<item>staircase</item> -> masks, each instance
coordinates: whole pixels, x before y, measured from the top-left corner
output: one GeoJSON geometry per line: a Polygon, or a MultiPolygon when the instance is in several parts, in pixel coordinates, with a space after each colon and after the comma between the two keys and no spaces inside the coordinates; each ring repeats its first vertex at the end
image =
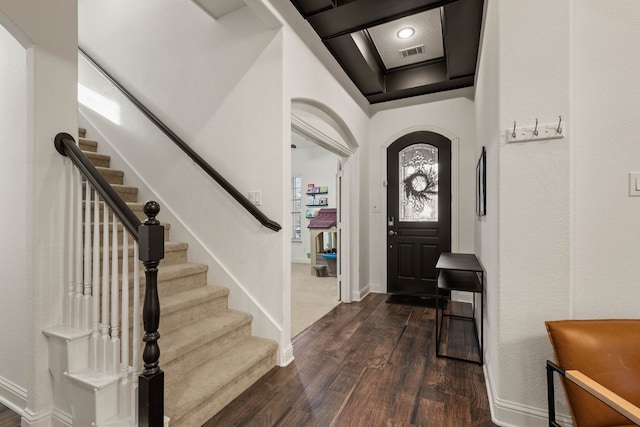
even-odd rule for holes
{"type": "MultiPolygon", "coordinates": [[[[165,415],[169,417],[171,426],[200,426],[276,365],[277,342],[251,336],[251,315],[228,309],[228,289],[207,284],[207,266],[188,262],[188,244],[180,242],[173,242],[168,239],[170,224],[163,224],[165,228],[165,256],[159,266],[158,287],[161,307],[160,334],[159,344],[161,349],[160,366],[165,374],[165,415]]],[[[98,142],[85,139],[85,131],[81,128],[79,143],[81,149],[113,188],[142,221],[146,218],[142,210],[144,204],[137,201],[137,188],[124,185],[124,173],[110,168],[110,157],[97,152],[98,142]]],[[[131,266],[133,262],[133,252],[130,248],[129,254],[131,266]]]]}

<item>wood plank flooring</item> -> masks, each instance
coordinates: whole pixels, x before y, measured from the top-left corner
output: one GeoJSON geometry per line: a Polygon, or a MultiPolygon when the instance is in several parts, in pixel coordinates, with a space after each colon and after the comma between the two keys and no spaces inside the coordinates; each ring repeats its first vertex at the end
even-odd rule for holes
{"type": "Polygon", "coordinates": [[[21,423],[21,417],[17,414],[5,406],[0,403],[0,427],[20,427],[21,423]]]}
{"type": "MultiPolygon", "coordinates": [[[[375,426],[398,427],[423,426],[434,427],[443,426],[492,426],[482,367],[477,364],[435,357],[435,309],[386,303],[387,295],[371,294],[361,302],[342,304],[298,336],[293,343],[296,360],[284,369],[276,367],[204,425],[204,427],[237,426],[375,426]]],[[[474,357],[475,345],[469,338],[473,331],[471,323],[451,319],[451,331],[461,334],[444,341],[441,351],[454,352],[465,357],[474,357]]]]}
{"type": "MultiPolygon", "coordinates": [[[[438,427],[495,426],[491,421],[483,373],[481,365],[435,357],[435,309],[386,303],[387,295],[371,294],[361,302],[340,305],[297,337],[293,343],[296,360],[285,368],[274,368],[207,423],[204,427],[245,426],[263,427],[272,426],[294,427],[311,426],[324,427],[361,426],[410,427],[415,426],[438,427]]],[[[441,351],[465,357],[474,357],[473,329],[469,323],[451,320],[451,339],[443,341],[441,351]]],[[[0,427],[20,427],[20,417],[0,404],[0,427]]]]}

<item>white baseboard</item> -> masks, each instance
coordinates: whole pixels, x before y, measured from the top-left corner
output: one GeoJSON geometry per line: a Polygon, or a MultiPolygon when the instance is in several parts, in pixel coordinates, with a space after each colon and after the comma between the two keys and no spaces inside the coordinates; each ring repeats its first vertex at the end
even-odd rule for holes
{"type": "Polygon", "coordinates": [[[310,259],[306,258],[292,258],[291,261],[293,263],[306,264],[310,264],[310,259]]]}
{"type": "Polygon", "coordinates": [[[71,415],[56,409],[54,409],[52,416],[52,427],[73,427],[73,419],[71,415]]]}
{"type": "Polygon", "coordinates": [[[352,290],[351,301],[360,301],[370,293],[371,293],[370,289],[370,285],[366,285],[363,289],[352,290]]]}
{"type": "MultiPolygon", "coordinates": [[[[496,424],[503,427],[548,427],[548,410],[501,399],[495,395],[494,378],[490,364],[484,364],[484,372],[492,421],[496,424]]],[[[572,418],[564,415],[556,414],[556,420],[564,425],[572,425],[572,418]]]]}
{"type": "Polygon", "coordinates": [[[291,343],[290,343],[284,348],[282,348],[278,356],[278,366],[283,367],[288,366],[294,359],[293,351],[293,347],[291,343]]]}
{"type": "Polygon", "coordinates": [[[7,407],[21,416],[24,416],[24,409],[27,405],[27,390],[17,385],[6,378],[0,377],[0,402],[7,407]]]}
{"type": "MultiPolygon", "coordinates": [[[[53,416],[54,409],[50,407],[50,408],[45,409],[38,412],[34,412],[27,408],[23,413],[21,427],[70,427],[71,423],[64,424],[59,420],[53,416]]],[[[71,419],[69,416],[69,422],[71,419]]]]}

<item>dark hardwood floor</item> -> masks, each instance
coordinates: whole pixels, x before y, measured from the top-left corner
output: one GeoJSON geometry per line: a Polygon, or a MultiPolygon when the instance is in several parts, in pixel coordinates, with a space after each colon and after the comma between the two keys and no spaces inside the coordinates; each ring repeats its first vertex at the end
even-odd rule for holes
{"type": "MultiPolygon", "coordinates": [[[[291,427],[316,426],[409,427],[413,426],[444,427],[492,426],[482,368],[476,364],[435,357],[435,310],[431,308],[385,303],[387,295],[371,294],[361,302],[340,305],[293,340],[295,361],[285,368],[276,367],[204,425],[208,427],[239,426],[276,426],[291,427]]],[[[477,357],[472,327],[469,322],[451,320],[451,340],[442,342],[441,352],[466,357],[477,357]]],[[[20,427],[20,417],[0,404],[0,427],[20,427]]],[[[467,310],[466,305],[451,309],[467,310]]]]}
{"type": "MultiPolygon", "coordinates": [[[[204,425],[204,427],[237,426],[375,426],[398,427],[421,426],[492,426],[483,373],[481,365],[435,357],[435,309],[431,308],[386,303],[387,295],[371,294],[361,302],[340,305],[293,340],[295,361],[285,368],[276,367],[204,425]]],[[[471,323],[451,319],[451,340],[445,340],[441,352],[467,357],[477,357],[471,323]]],[[[466,310],[468,305],[459,305],[451,309],[466,310]]]]}
{"type": "Polygon", "coordinates": [[[21,417],[17,414],[5,406],[0,403],[0,427],[20,427],[21,423],[21,417]]]}

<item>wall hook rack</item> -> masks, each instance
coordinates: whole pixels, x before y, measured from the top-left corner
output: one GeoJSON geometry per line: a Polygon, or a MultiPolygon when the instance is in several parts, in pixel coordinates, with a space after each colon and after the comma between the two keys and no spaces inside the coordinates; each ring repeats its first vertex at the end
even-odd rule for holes
{"type": "Polygon", "coordinates": [[[537,117],[535,120],[535,125],[528,127],[518,127],[516,122],[514,120],[513,129],[508,129],[506,133],[506,142],[509,143],[523,142],[541,140],[547,140],[564,138],[562,122],[562,117],[560,116],[557,124],[539,124],[537,117]]]}

